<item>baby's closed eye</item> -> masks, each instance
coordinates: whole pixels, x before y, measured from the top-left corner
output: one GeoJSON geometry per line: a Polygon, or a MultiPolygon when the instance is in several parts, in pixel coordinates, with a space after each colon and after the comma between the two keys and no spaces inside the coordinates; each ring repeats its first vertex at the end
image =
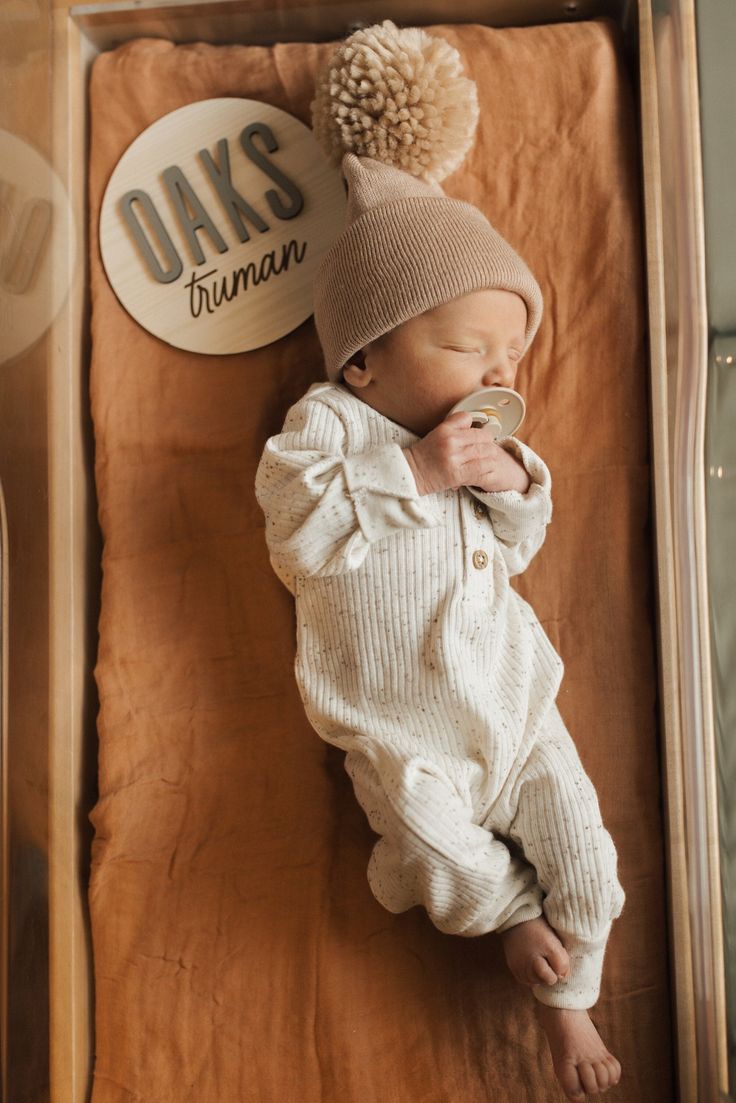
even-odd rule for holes
{"type": "MultiPolygon", "coordinates": [[[[456,346],[446,346],[452,351],[457,351],[462,353],[477,354],[482,354],[486,351],[481,348],[476,348],[456,346]]],[[[511,359],[516,360],[520,359],[520,352],[515,348],[510,348],[508,351],[511,359]]]]}

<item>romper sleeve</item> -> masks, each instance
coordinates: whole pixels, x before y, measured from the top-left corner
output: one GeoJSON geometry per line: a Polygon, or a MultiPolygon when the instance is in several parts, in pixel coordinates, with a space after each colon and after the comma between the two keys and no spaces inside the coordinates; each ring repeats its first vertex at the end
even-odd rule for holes
{"type": "Polygon", "coordinates": [[[398,442],[384,442],[358,454],[347,455],[347,429],[339,414],[329,404],[305,397],[289,409],[281,432],[267,440],[255,476],[255,496],[265,516],[265,537],[273,570],[293,594],[297,577],[332,575],[354,570],[362,563],[374,542],[408,528],[437,527],[444,523],[427,496],[420,496],[411,468],[398,442]]]}
{"type": "Polygon", "coordinates": [[[510,490],[487,492],[473,488],[474,494],[487,506],[495,536],[508,569],[509,576],[514,576],[524,571],[543,543],[553,510],[551,495],[551,474],[545,462],[525,443],[512,436],[498,438],[497,443],[511,453],[522,463],[532,480],[531,484],[526,493],[510,490]]]}

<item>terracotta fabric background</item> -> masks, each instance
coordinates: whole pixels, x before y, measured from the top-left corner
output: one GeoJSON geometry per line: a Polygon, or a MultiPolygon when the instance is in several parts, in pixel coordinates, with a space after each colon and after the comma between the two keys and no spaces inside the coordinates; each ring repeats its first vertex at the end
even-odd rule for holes
{"type": "MultiPolygon", "coordinates": [[[[98,243],[98,211],[109,175],[130,141],[159,117],[190,101],[239,95],[273,103],[308,124],[315,72],[335,43],[212,47],[141,38],[96,58],[91,81],[90,219],[92,319],[91,401],[96,445],[95,470],[104,547],[99,652],[99,800],[90,815],[95,829],[90,890],[96,999],[96,1058],[93,1103],[285,1103],[488,1103],[562,1099],[530,993],[508,974],[497,935],[470,940],[441,934],[418,907],[394,917],[373,900],[364,871],[375,838],[353,794],[340,751],[321,742],[308,724],[294,683],[294,601],[270,569],[252,481],[265,439],[280,429],[286,410],[323,371],[313,320],[268,347],[235,357],[206,357],[171,348],[141,329],[118,303],[102,269],[98,243]]],[[[430,26],[456,46],[479,90],[481,115],[476,145],[444,190],[479,205],[530,265],[543,290],[546,316],[516,380],[529,408],[520,436],[546,459],[553,476],[554,515],[543,550],[513,585],[531,602],[567,666],[558,703],[599,794],[603,817],[616,843],[627,903],[609,941],[601,996],[591,1015],[623,1067],[622,1083],[605,1098],[656,1103],[674,1098],[656,678],[644,266],[637,111],[613,21],[493,30],[479,25],[430,26]]]]}

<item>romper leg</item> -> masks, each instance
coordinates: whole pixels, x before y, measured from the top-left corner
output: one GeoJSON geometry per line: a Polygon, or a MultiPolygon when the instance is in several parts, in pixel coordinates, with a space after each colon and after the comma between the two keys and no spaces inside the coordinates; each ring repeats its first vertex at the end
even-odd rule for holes
{"type": "Polygon", "coordinates": [[[400,913],[416,905],[424,906],[433,924],[444,933],[471,936],[487,933],[512,917],[518,922],[542,915],[542,894],[533,866],[513,853],[486,828],[472,821],[474,814],[469,792],[462,792],[437,761],[389,745],[373,743],[367,751],[348,750],[344,766],[352,780],[356,796],[372,827],[381,837],[374,845],[366,874],[374,896],[389,912],[400,913]]]}
{"type": "Polygon", "coordinates": [[[611,836],[602,823],[597,793],[581,762],[576,747],[555,703],[550,712],[547,728],[539,736],[515,783],[510,797],[511,807],[516,809],[507,834],[521,845],[527,859],[533,863],[545,895],[542,906],[545,916],[565,946],[571,959],[569,976],[551,986],[541,983],[531,986],[535,996],[541,1003],[564,1008],[591,1008],[599,996],[604,955],[613,920],[621,914],[626,897],[617,875],[617,853],[611,836]]]}

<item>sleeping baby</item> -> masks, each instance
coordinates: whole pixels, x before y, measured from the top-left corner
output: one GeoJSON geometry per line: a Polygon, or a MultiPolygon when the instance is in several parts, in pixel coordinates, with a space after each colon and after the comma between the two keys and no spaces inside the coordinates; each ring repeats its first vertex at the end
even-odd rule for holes
{"type": "Polygon", "coordinates": [[[607,938],[625,903],[613,841],[602,822],[597,796],[556,704],[564,666],[533,611],[509,583],[541,548],[552,512],[550,472],[541,457],[513,435],[494,439],[454,405],[481,387],[514,387],[519,362],[536,334],[542,315],[542,292],[528,267],[477,207],[445,195],[437,182],[463,160],[477,121],[476,87],[459,73],[458,54],[448,43],[416,28],[399,30],[389,20],[347,38],[325,69],[313,106],[314,134],[332,158],[337,155],[348,187],[346,227],[320,261],[314,284],[315,319],[328,379],[313,384],[288,411],[281,432],[266,441],[254,484],[272,567],[296,600],[297,647],[295,673],[307,718],[320,737],[345,751],[345,767],[377,839],[366,870],[373,896],[393,914],[421,905],[440,932],[470,937],[498,931],[510,972],[532,991],[560,1084],[571,1101],[603,1092],[620,1081],[621,1065],[607,1049],[587,1012],[598,999],[607,938]],[[417,117],[417,104],[436,108],[417,117]]]}

